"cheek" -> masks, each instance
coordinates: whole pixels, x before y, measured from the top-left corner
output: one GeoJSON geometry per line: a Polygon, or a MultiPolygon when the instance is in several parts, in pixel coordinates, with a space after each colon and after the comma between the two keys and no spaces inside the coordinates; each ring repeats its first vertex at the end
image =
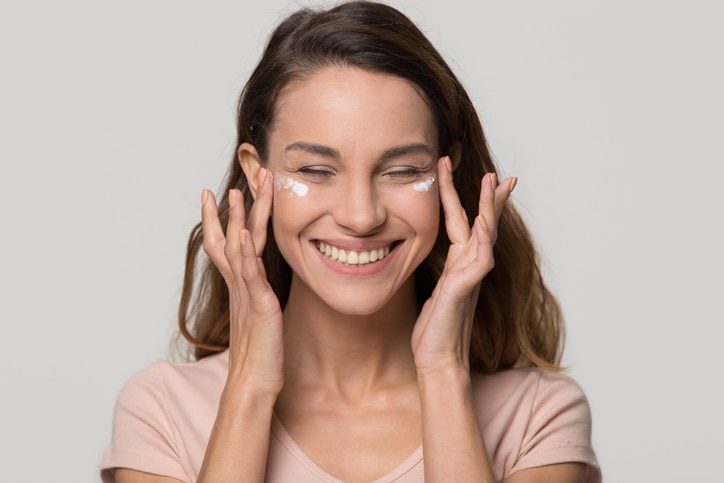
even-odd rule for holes
{"type": "Polygon", "coordinates": [[[292,220],[297,217],[309,204],[309,199],[311,198],[309,185],[300,181],[274,173],[274,186],[273,209],[272,213],[273,217],[283,219],[287,218],[292,220]]]}
{"type": "Polygon", "coordinates": [[[288,196],[283,193],[276,193],[273,201],[272,220],[275,231],[291,232],[292,231],[299,231],[304,224],[304,220],[308,209],[308,200],[295,196],[288,196]]]}
{"type": "Polygon", "coordinates": [[[323,213],[323,199],[313,185],[307,185],[300,182],[290,183],[285,179],[281,185],[275,176],[275,186],[272,213],[272,224],[277,244],[281,248],[286,245],[292,240],[296,240],[301,232],[323,213]]]}
{"type": "Polygon", "coordinates": [[[424,198],[416,200],[415,204],[416,208],[411,215],[415,218],[415,222],[418,233],[429,237],[429,245],[432,246],[437,238],[438,231],[440,227],[440,205],[437,193],[433,194],[421,194],[416,198],[424,198]]]}
{"type": "Polygon", "coordinates": [[[385,190],[385,196],[389,199],[391,203],[401,203],[408,207],[416,209],[416,211],[433,211],[437,212],[439,210],[440,202],[439,192],[437,186],[437,182],[432,176],[426,180],[412,184],[391,187],[385,190]]]}
{"type": "Polygon", "coordinates": [[[437,182],[432,182],[428,180],[412,185],[399,186],[388,192],[387,204],[420,235],[429,236],[432,244],[436,238],[440,223],[440,205],[439,192],[437,188],[437,182]]]}

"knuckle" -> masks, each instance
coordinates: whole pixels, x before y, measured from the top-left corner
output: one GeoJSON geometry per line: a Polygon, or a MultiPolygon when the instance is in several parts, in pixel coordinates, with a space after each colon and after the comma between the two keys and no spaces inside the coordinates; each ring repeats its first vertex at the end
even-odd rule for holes
{"type": "Polygon", "coordinates": [[[223,252],[227,260],[232,260],[235,256],[235,254],[230,244],[226,244],[224,247],[223,252]]]}
{"type": "Polygon", "coordinates": [[[482,267],[482,268],[486,274],[492,270],[494,268],[495,264],[494,258],[491,256],[492,257],[487,257],[487,259],[483,262],[482,267]]]}
{"type": "Polygon", "coordinates": [[[203,241],[202,245],[204,252],[208,255],[209,255],[215,251],[216,244],[214,240],[209,237],[203,237],[203,241]]]}
{"type": "Polygon", "coordinates": [[[247,283],[253,282],[258,272],[253,267],[254,263],[246,263],[242,264],[241,271],[241,276],[243,280],[247,283]]]}

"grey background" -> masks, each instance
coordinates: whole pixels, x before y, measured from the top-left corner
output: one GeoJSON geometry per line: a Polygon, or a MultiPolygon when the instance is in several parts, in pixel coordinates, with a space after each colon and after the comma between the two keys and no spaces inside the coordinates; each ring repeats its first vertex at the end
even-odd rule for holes
{"type": "MultiPolygon", "coordinates": [[[[720,455],[724,447],[721,340],[723,256],[721,173],[724,96],[722,7],[715,1],[434,1],[389,1],[417,21],[450,62],[474,98],[503,174],[521,178],[514,198],[530,224],[543,255],[547,277],[564,306],[569,332],[565,363],[588,394],[594,415],[594,442],[607,482],[724,482],[720,455]]],[[[233,149],[233,113],[237,95],[279,17],[307,3],[283,0],[206,2],[132,1],[111,3],[74,1],[4,2],[0,8],[0,211],[2,227],[0,258],[1,381],[0,442],[3,481],[97,482],[97,465],[109,440],[114,399],[125,379],[158,358],[170,357],[186,238],[198,218],[201,188],[217,189],[233,149]]]]}

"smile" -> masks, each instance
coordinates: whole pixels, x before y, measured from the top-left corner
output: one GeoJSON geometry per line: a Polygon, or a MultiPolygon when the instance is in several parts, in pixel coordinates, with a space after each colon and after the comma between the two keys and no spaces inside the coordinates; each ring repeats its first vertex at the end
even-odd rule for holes
{"type": "Polygon", "coordinates": [[[316,244],[319,251],[331,260],[350,265],[362,265],[376,262],[381,260],[389,254],[390,250],[390,246],[374,249],[367,251],[357,251],[341,249],[318,241],[316,244]]]}

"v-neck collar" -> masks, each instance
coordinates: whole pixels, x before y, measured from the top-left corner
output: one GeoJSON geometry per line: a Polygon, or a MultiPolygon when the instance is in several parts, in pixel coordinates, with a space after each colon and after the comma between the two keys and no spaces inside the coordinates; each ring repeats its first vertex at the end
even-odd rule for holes
{"type": "MultiPolygon", "coordinates": [[[[331,475],[318,466],[301,448],[293,439],[281,423],[276,414],[274,412],[271,427],[273,434],[287,451],[306,469],[313,475],[323,481],[333,483],[345,483],[344,481],[331,475]]],[[[423,457],[422,444],[417,449],[398,466],[385,475],[370,483],[390,483],[395,481],[410,471],[422,461],[423,457]]]]}

